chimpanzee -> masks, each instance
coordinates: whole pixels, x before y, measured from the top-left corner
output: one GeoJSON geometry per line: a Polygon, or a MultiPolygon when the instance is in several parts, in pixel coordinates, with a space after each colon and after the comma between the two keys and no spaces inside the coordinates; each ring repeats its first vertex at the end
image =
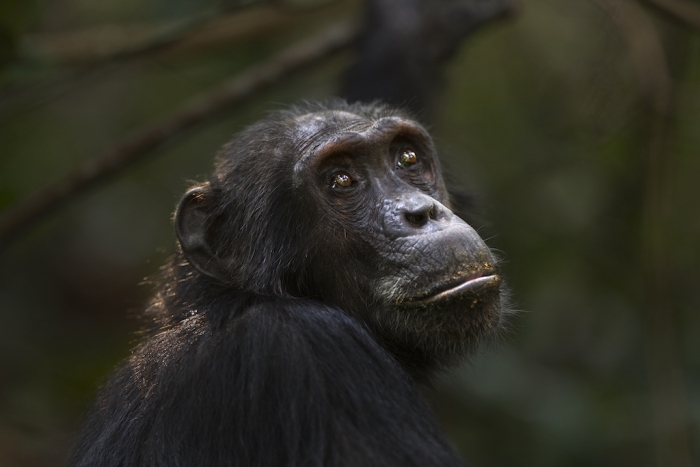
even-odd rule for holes
{"type": "Polygon", "coordinates": [[[309,104],[276,113],[242,131],[221,152],[210,180],[189,189],[180,202],[173,219],[180,248],[165,271],[162,286],[146,311],[150,325],[141,344],[106,385],[78,441],[69,465],[110,467],[149,466],[464,466],[442,435],[415,386],[465,354],[500,326],[502,285],[494,258],[477,233],[453,213],[432,140],[424,128],[400,111],[381,105],[336,103],[309,104]]]}

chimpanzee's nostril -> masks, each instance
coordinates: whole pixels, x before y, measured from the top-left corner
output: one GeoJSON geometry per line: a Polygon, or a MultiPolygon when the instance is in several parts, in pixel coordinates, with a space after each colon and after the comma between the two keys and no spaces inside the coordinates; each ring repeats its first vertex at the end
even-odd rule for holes
{"type": "Polygon", "coordinates": [[[427,224],[429,220],[433,218],[432,209],[418,212],[406,212],[405,217],[408,223],[416,227],[421,227],[427,224]]]}
{"type": "Polygon", "coordinates": [[[449,224],[449,211],[441,204],[432,197],[419,193],[414,193],[399,198],[395,201],[387,219],[396,225],[397,231],[401,231],[401,235],[413,235],[421,233],[425,233],[443,229],[449,224]]]}

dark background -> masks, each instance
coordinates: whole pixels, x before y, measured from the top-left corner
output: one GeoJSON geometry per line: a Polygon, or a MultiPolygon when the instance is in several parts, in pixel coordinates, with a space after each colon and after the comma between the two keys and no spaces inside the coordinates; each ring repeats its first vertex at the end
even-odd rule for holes
{"type": "MultiPolygon", "coordinates": [[[[485,222],[479,231],[502,257],[518,314],[504,343],[479,355],[426,392],[452,442],[475,466],[692,466],[700,462],[700,50],[699,25],[700,2],[693,0],[526,0],[516,17],[490,25],[467,39],[447,67],[432,128],[449,173],[477,193],[485,222]],[[684,4],[690,13],[679,18],[653,5],[684,4]]],[[[0,257],[0,466],[58,466],[65,461],[74,434],[98,386],[128,352],[137,337],[137,313],[153,289],[149,283],[174,247],[171,212],[190,181],[205,179],[217,149],[246,124],[298,100],[324,98],[338,92],[341,75],[354,56],[348,51],[308,68],[159,149],[115,179],[103,183],[23,233],[0,257]]],[[[252,2],[205,0],[0,0],[0,211],[53,182],[149,122],[171,115],[185,102],[341,18],[361,16],[362,4],[357,0],[252,2]],[[127,58],[113,58],[114,53],[182,25],[200,24],[174,45],[127,58]]]]}

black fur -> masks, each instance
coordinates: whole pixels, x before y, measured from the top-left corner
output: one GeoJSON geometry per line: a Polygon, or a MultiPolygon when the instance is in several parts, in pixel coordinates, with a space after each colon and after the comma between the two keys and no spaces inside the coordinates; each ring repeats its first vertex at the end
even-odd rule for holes
{"type": "MultiPolygon", "coordinates": [[[[351,105],[337,102],[329,106],[311,105],[275,114],[243,131],[222,151],[211,179],[187,193],[174,220],[182,248],[164,271],[163,284],[145,314],[151,324],[138,348],[104,388],[70,458],[70,466],[130,467],[135,466],[464,466],[446,442],[414,384],[474,346],[482,335],[499,326],[499,291],[493,288],[446,298],[436,305],[411,304],[457,274],[493,265],[493,260],[478,236],[464,223],[450,215],[448,198],[430,142],[419,127],[398,111],[375,105],[351,105]],[[426,167],[408,177],[396,167],[364,181],[366,189],[333,194],[315,169],[304,169],[302,182],[293,180],[292,169],[303,154],[311,154],[323,143],[353,131],[362,131],[361,157],[393,157],[376,122],[397,126],[399,138],[411,138],[426,167]],[[391,239],[383,228],[391,200],[402,202],[403,196],[410,201],[431,199],[435,204],[424,221],[458,226],[430,234],[430,242],[422,241],[424,224],[401,225],[391,239]],[[388,271],[401,280],[388,289],[381,280],[388,271]],[[401,189],[396,193],[383,191],[390,181],[401,189]]],[[[401,211],[395,219],[406,222],[401,211]]]]}
{"type": "Polygon", "coordinates": [[[76,449],[71,465],[86,466],[454,466],[463,465],[447,445],[410,379],[389,354],[380,347],[357,320],[336,309],[312,301],[280,299],[247,294],[217,296],[207,314],[195,314],[153,336],[140,346],[127,364],[109,384],[76,449]]]}

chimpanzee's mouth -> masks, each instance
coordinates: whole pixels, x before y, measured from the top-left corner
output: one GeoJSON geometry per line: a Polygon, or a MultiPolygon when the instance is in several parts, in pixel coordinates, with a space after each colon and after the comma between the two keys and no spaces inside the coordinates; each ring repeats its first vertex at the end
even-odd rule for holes
{"type": "Polygon", "coordinates": [[[426,297],[420,300],[421,303],[430,303],[435,302],[457,295],[467,293],[478,293],[487,288],[491,288],[500,284],[501,280],[499,276],[495,274],[470,279],[453,287],[438,293],[426,297]]]}
{"type": "Polygon", "coordinates": [[[491,271],[482,271],[484,272],[469,276],[457,282],[451,281],[438,288],[434,289],[423,295],[408,300],[408,304],[425,305],[441,301],[450,298],[465,294],[474,295],[479,295],[489,290],[497,289],[501,282],[501,278],[496,274],[492,274],[491,271]]]}

